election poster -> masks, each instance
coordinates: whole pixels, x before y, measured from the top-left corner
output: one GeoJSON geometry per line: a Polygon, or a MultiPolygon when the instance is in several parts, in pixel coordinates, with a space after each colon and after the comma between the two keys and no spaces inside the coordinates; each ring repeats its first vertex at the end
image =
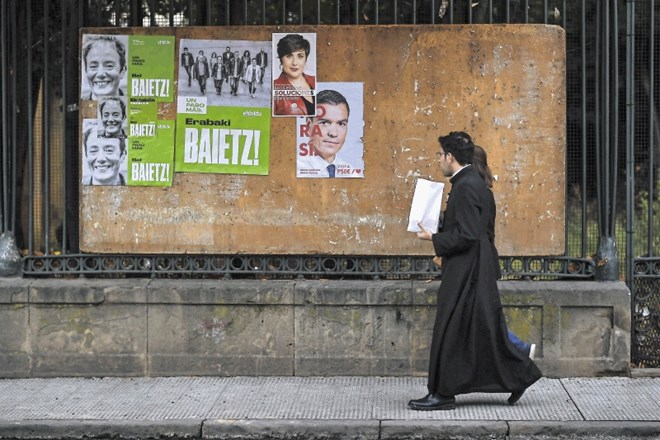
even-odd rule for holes
{"type": "Polygon", "coordinates": [[[316,96],[317,116],[298,117],[296,126],[297,150],[297,178],[364,178],[363,137],[364,130],[363,103],[363,83],[355,82],[329,82],[318,84],[318,92],[316,96]]]}
{"type": "Polygon", "coordinates": [[[97,120],[85,119],[82,125],[82,184],[90,185],[171,186],[174,168],[174,138],[175,120],[166,109],[167,105],[174,106],[174,70],[171,63],[163,60],[174,60],[175,40],[173,36],[102,35],[85,34],[82,39],[81,64],[82,72],[81,99],[97,101],[97,120]]]}
{"type": "Polygon", "coordinates": [[[272,48],[273,58],[277,57],[277,61],[272,63],[273,90],[272,103],[272,116],[277,117],[292,117],[308,115],[314,115],[316,111],[315,99],[316,93],[316,33],[272,33],[272,48]]]}
{"type": "Polygon", "coordinates": [[[177,147],[175,153],[175,171],[181,172],[218,173],[267,175],[269,171],[270,109],[271,84],[268,66],[271,59],[268,41],[181,39],[179,43],[179,73],[177,107],[177,147]]]}
{"type": "Polygon", "coordinates": [[[101,137],[96,134],[102,126],[98,119],[83,119],[82,128],[82,185],[127,186],[127,150],[125,137],[101,137]]]}

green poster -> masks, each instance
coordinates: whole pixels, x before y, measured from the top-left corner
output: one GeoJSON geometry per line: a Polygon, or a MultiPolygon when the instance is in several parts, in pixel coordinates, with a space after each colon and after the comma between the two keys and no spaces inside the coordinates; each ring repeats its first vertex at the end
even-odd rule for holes
{"type": "Polygon", "coordinates": [[[172,112],[167,112],[167,105],[171,106],[174,101],[174,70],[175,38],[171,36],[129,36],[127,83],[128,105],[128,185],[137,186],[172,186],[175,131],[175,123],[172,112]]]}
{"type": "Polygon", "coordinates": [[[269,171],[270,108],[216,107],[208,107],[200,103],[200,99],[195,97],[179,97],[177,117],[177,147],[175,155],[176,172],[220,173],[266,175],[269,171]]]}
{"type": "Polygon", "coordinates": [[[271,114],[270,106],[271,90],[270,72],[266,67],[271,56],[268,41],[179,39],[179,64],[175,161],[175,172],[269,175],[270,128],[271,114]]]}

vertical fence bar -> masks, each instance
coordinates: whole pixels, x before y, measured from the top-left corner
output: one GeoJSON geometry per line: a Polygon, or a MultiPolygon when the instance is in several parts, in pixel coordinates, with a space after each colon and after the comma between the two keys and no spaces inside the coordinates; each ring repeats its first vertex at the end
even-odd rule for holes
{"type": "Polygon", "coordinates": [[[261,12],[262,10],[261,17],[261,25],[266,25],[266,1],[264,0],[262,0],[261,5],[261,12]]]}
{"type": "Polygon", "coordinates": [[[169,0],[168,8],[169,26],[172,27],[174,26],[174,0],[169,0]]]}
{"type": "Polygon", "coordinates": [[[529,23],[529,0],[524,0],[524,21],[525,23],[529,23]]]}
{"type": "Polygon", "coordinates": [[[618,169],[618,154],[619,150],[618,146],[619,120],[619,66],[618,33],[618,0],[612,0],[610,16],[611,22],[609,35],[611,47],[611,78],[609,91],[611,102],[610,110],[608,113],[610,121],[609,126],[611,156],[611,162],[608,174],[611,178],[611,206],[609,219],[610,223],[609,227],[611,236],[615,236],[617,207],[618,169]]]}
{"type": "Polygon", "coordinates": [[[44,12],[43,28],[44,66],[42,85],[42,135],[42,179],[41,183],[42,199],[43,244],[44,248],[43,251],[45,255],[49,255],[49,241],[50,213],[50,139],[50,120],[49,116],[50,102],[50,88],[49,79],[51,70],[50,67],[50,31],[49,33],[50,19],[49,8],[50,4],[50,0],[44,0],[43,4],[44,12]]]}
{"type": "MultiPolygon", "coordinates": [[[[649,94],[648,117],[649,121],[648,134],[648,149],[649,153],[648,166],[649,175],[648,182],[648,198],[649,206],[647,224],[647,247],[647,255],[652,257],[655,253],[653,245],[654,239],[654,221],[653,202],[655,199],[655,149],[655,124],[657,112],[655,106],[655,89],[654,85],[655,71],[655,0],[650,0],[649,41],[649,48],[648,52],[649,58],[649,69],[648,73],[649,79],[649,94]]],[[[633,9],[634,14],[634,0],[627,0],[633,4],[628,7],[633,9]]]]}
{"type": "MultiPolygon", "coordinates": [[[[16,110],[18,104],[17,65],[17,51],[19,47],[16,20],[8,20],[12,23],[9,28],[11,33],[11,46],[10,50],[12,71],[11,80],[10,104],[9,108],[14,109],[9,113],[12,115],[10,153],[10,163],[11,161],[10,172],[11,180],[9,189],[10,199],[10,207],[8,215],[9,230],[16,231],[17,199],[18,149],[17,151],[18,141],[18,114],[16,110]]],[[[12,0],[11,4],[10,17],[16,17],[16,2],[12,0]]]]}
{"type": "Polygon", "coordinates": [[[602,228],[603,203],[601,194],[602,192],[602,186],[601,157],[602,153],[600,144],[601,138],[600,102],[601,96],[599,92],[601,80],[601,27],[602,7],[600,2],[597,2],[596,9],[596,20],[595,43],[594,49],[595,51],[595,65],[594,72],[595,76],[594,87],[594,140],[596,180],[597,223],[599,237],[603,236],[604,232],[602,228]]]}
{"type": "Polygon", "coordinates": [[[634,267],[634,235],[633,237],[634,225],[633,207],[635,182],[634,173],[634,84],[635,80],[634,75],[635,71],[634,64],[635,59],[634,54],[635,43],[634,42],[634,1],[628,0],[626,11],[626,76],[625,80],[626,100],[626,213],[626,282],[631,290],[631,304],[634,303],[634,285],[633,281],[634,267]]]}
{"type": "Polygon", "coordinates": [[[26,66],[27,84],[27,113],[28,129],[27,158],[28,188],[23,190],[29,193],[28,202],[27,242],[28,255],[33,255],[34,251],[34,201],[32,188],[34,188],[34,127],[33,86],[32,63],[33,55],[32,46],[33,48],[32,8],[32,2],[26,2],[26,19],[25,28],[27,29],[26,36],[26,44],[29,49],[26,54],[27,60],[26,66]]]}
{"type": "MultiPolygon", "coordinates": [[[[6,74],[7,70],[7,51],[6,30],[4,25],[0,29],[0,70],[1,86],[0,84],[2,107],[2,166],[2,183],[1,187],[2,191],[2,207],[0,210],[0,222],[1,232],[8,231],[8,221],[7,217],[8,209],[8,187],[9,183],[8,178],[9,171],[8,150],[8,135],[7,131],[8,123],[8,108],[6,74]]],[[[0,17],[4,23],[7,19],[7,3],[4,1],[0,3],[0,17]]]]}
{"type": "Polygon", "coordinates": [[[68,175],[67,156],[66,152],[67,148],[67,106],[68,96],[67,77],[68,79],[67,70],[68,66],[66,52],[67,37],[69,34],[67,31],[66,21],[71,15],[67,8],[68,0],[61,0],[61,58],[62,62],[61,73],[62,101],[62,118],[63,120],[61,140],[62,144],[62,190],[62,223],[61,250],[62,254],[66,254],[67,244],[67,205],[68,207],[67,187],[68,175]]]}
{"type": "Polygon", "coordinates": [[[602,84],[599,90],[602,104],[600,115],[600,122],[601,134],[600,136],[602,153],[600,165],[603,185],[601,222],[602,224],[602,233],[601,237],[606,237],[610,236],[608,214],[610,212],[609,197],[609,190],[610,185],[608,172],[609,168],[610,146],[610,139],[607,132],[607,125],[609,117],[608,112],[610,108],[610,96],[608,92],[610,88],[609,39],[609,0],[607,0],[603,3],[602,16],[601,36],[602,54],[602,84]]]}
{"type": "Polygon", "coordinates": [[[141,26],[141,23],[138,22],[139,15],[139,8],[141,5],[141,0],[131,0],[131,11],[129,23],[134,27],[141,26]]]}
{"type": "Polygon", "coordinates": [[[608,170],[609,170],[610,146],[610,139],[607,132],[607,125],[609,117],[610,101],[610,96],[608,92],[610,88],[610,68],[609,57],[610,53],[609,42],[609,0],[605,0],[603,4],[602,24],[601,28],[602,60],[602,85],[599,91],[601,95],[602,106],[600,115],[601,123],[601,134],[602,160],[600,165],[603,178],[603,188],[604,192],[602,195],[603,209],[602,213],[603,233],[601,237],[608,237],[612,235],[609,226],[608,215],[610,211],[610,202],[608,190],[610,186],[608,170]]]}
{"type": "MultiPolygon", "coordinates": [[[[156,1],[154,0],[149,0],[149,26],[157,26],[156,18],[155,5],[156,1]]],[[[141,25],[139,26],[144,26],[144,21],[143,19],[141,25]]]]}
{"type": "Polygon", "coordinates": [[[114,7],[115,20],[114,21],[116,27],[119,27],[121,23],[120,19],[121,15],[121,6],[120,2],[115,2],[114,7]]]}
{"type": "Polygon", "coordinates": [[[581,257],[587,255],[587,220],[587,158],[587,86],[586,65],[587,57],[586,53],[587,49],[586,32],[586,0],[582,0],[581,23],[581,126],[581,167],[582,171],[581,180],[581,232],[581,257]]]}

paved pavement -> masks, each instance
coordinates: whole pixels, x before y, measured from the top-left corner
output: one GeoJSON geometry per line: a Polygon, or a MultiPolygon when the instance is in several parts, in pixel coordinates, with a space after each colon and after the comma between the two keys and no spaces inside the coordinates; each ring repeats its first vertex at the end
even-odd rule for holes
{"type": "Polygon", "coordinates": [[[631,438],[660,439],[660,377],[630,377],[542,379],[530,387],[518,404],[512,407],[506,404],[507,394],[473,394],[457,396],[457,408],[452,411],[419,412],[407,409],[407,400],[425,395],[425,379],[416,377],[171,377],[167,378],[98,378],[0,379],[0,439],[122,438],[231,439],[385,439],[462,438],[516,439],[589,438],[598,439],[631,438]]]}

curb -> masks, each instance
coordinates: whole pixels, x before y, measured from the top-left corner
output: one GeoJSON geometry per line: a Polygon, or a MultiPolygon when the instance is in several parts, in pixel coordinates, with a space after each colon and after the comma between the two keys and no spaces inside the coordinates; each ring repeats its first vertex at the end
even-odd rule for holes
{"type": "Polygon", "coordinates": [[[380,432],[380,420],[374,420],[291,420],[269,419],[235,420],[211,420],[204,422],[202,430],[202,439],[260,439],[264,438],[271,439],[298,439],[303,440],[312,439],[378,440],[380,432]]]}
{"type": "Polygon", "coordinates": [[[506,421],[463,421],[453,420],[449,421],[419,420],[412,420],[408,421],[382,421],[381,439],[403,440],[412,439],[418,440],[423,438],[436,439],[450,439],[454,440],[467,439],[505,439],[509,428],[506,421]]]}
{"type": "Polygon", "coordinates": [[[171,420],[159,421],[139,420],[44,420],[8,422],[0,420],[0,439],[25,440],[102,439],[130,440],[168,438],[172,439],[247,440],[267,439],[272,440],[307,440],[311,439],[332,440],[407,440],[440,439],[464,440],[473,439],[506,440],[593,439],[660,439],[660,421],[541,421],[407,420],[370,420],[338,419],[334,420],[230,419],[213,419],[205,421],[193,420],[171,420]]]}
{"type": "Polygon", "coordinates": [[[95,438],[134,439],[167,437],[176,438],[200,438],[201,430],[201,422],[197,420],[167,420],[163,421],[115,420],[36,420],[32,421],[6,422],[0,421],[0,439],[42,440],[95,438]]]}
{"type": "Polygon", "coordinates": [[[577,421],[565,422],[545,421],[541,423],[530,421],[509,421],[510,429],[509,434],[512,439],[516,436],[523,438],[530,436],[568,437],[573,438],[576,436],[606,436],[618,438],[651,437],[656,439],[660,439],[660,421],[577,421]]]}

